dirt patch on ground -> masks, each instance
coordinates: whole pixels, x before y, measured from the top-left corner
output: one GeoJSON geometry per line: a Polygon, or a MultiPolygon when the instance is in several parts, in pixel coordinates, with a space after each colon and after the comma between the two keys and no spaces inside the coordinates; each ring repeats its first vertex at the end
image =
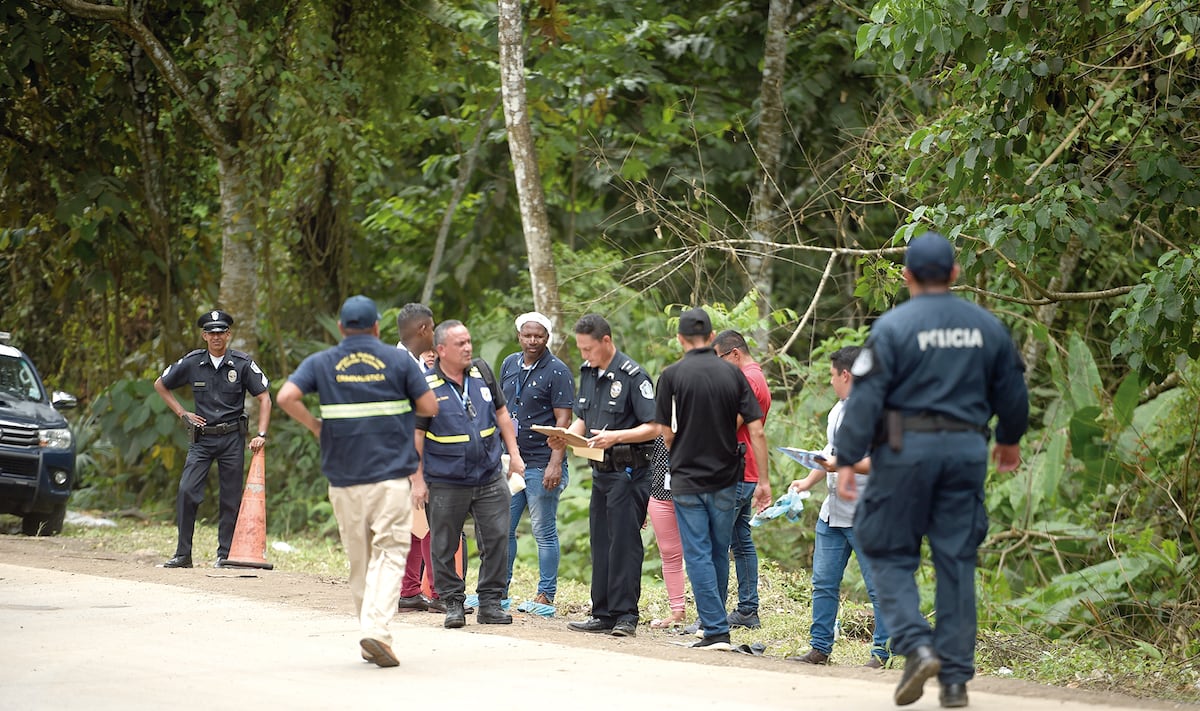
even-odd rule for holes
{"type": "MultiPolygon", "coordinates": [[[[92,541],[70,538],[31,538],[15,535],[0,535],[0,561],[15,565],[112,578],[169,585],[328,612],[347,614],[351,597],[346,579],[276,570],[270,571],[199,568],[171,570],[156,567],[161,561],[161,552],[129,553],[109,551],[92,541]]],[[[693,638],[641,626],[637,638],[617,638],[573,632],[566,627],[566,620],[583,618],[581,611],[561,610],[559,616],[551,618],[515,613],[513,626],[478,626],[469,617],[467,630],[473,633],[505,635],[527,640],[608,651],[658,659],[681,659],[726,667],[754,668],[818,676],[883,680],[894,683],[901,673],[896,670],[873,671],[854,666],[806,667],[774,657],[697,651],[683,647],[693,638]]],[[[1198,708],[1194,706],[1073,689],[1043,686],[1012,679],[980,678],[970,684],[974,691],[1072,701],[1100,705],[1135,705],[1148,709],[1198,708]]],[[[442,615],[414,611],[400,614],[399,619],[408,624],[441,627],[442,615]]],[[[752,631],[739,631],[734,634],[735,644],[755,642],[752,631]]]]}

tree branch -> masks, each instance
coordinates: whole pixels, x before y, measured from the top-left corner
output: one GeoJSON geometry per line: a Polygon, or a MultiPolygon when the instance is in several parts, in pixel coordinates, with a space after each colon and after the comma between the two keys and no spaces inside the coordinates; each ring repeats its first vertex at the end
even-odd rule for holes
{"type": "Polygon", "coordinates": [[[190,114],[213,145],[220,159],[232,155],[233,151],[218,121],[208,110],[194,86],[175,61],[169,51],[151,30],[130,14],[129,8],[91,3],[80,0],[32,0],[35,4],[62,11],[73,16],[107,22],[139,44],[156,67],[167,84],[185,106],[190,114]]]}

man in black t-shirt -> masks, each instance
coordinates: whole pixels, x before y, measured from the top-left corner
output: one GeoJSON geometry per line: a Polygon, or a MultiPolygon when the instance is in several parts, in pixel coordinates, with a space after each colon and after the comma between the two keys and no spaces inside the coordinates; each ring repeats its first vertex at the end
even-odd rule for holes
{"type": "Polygon", "coordinates": [[[714,335],[709,317],[702,308],[693,308],[680,315],[678,339],[685,352],[682,360],[666,368],[658,381],[655,418],[671,451],[670,487],[674,501],[688,577],[691,582],[704,638],[692,646],[716,649],[730,649],[729,626],[725,609],[729,572],[728,555],[737,508],[737,485],[741,480],[745,457],[737,442],[739,419],[746,424],[755,459],[762,471],[767,471],[767,444],[762,425],[762,411],[745,377],[735,366],[720,359],[711,345],[714,335]]]}

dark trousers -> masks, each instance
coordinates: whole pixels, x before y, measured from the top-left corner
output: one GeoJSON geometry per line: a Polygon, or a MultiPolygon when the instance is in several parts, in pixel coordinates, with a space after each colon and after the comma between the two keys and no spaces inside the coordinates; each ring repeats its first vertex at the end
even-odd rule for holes
{"type": "Polygon", "coordinates": [[[856,512],[854,535],[867,558],[884,620],[891,634],[894,652],[907,655],[920,645],[931,645],[943,662],[938,679],[945,684],[966,682],[974,676],[974,653],[977,630],[975,584],[976,550],[986,534],[988,523],[983,499],[987,465],[987,442],[981,434],[972,432],[905,433],[901,453],[885,445],[873,450],[871,477],[856,512]],[[919,592],[914,576],[919,566],[922,537],[928,538],[936,579],[935,608],[936,626],[932,629],[921,612],[919,592]]]}
{"type": "Polygon", "coordinates": [[[473,519],[480,559],[479,579],[476,590],[481,607],[500,603],[506,585],[508,532],[510,523],[510,493],[505,475],[498,473],[488,483],[475,487],[429,483],[429,501],[426,508],[429,523],[435,585],[439,598],[447,603],[462,602],[465,598],[465,583],[455,566],[454,559],[468,514],[473,519]]]}
{"type": "Polygon", "coordinates": [[[612,622],[629,621],[636,624],[639,616],[638,606],[640,597],[641,570],[644,557],[641,529],[646,519],[650,485],[650,473],[647,467],[625,472],[593,472],[589,517],[592,561],[591,599],[593,617],[612,622]]]}
{"type": "Polygon", "coordinates": [[[244,435],[236,431],[221,435],[204,436],[190,445],[181,477],[177,502],[177,520],[178,538],[176,556],[191,556],[193,536],[198,509],[203,500],[207,478],[213,462],[217,462],[219,490],[218,558],[228,558],[243,494],[245,445],[244,435]]]}

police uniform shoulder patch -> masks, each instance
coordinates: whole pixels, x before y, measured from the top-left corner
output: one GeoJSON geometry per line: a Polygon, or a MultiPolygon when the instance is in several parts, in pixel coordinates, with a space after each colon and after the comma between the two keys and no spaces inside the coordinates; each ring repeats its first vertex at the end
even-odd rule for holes
{"type": "Polygon", "coordinates": [[[161,377],[165,378],[171,371],[175,364],[171,364],[173,365],[168,365],[164,370],[161,375],[161,377]]]}
{"type": "Polygon", "coordinates": [[[654,400],[654,392],[652,383],[648,379],[643,381],[639,387],[640,394],[646,399],[654,400]]]}
{"type": "Polygon", "coordinates": [[[444,382],[440,376],[435,372],[427,374],[425,377],[428,385],[431,389],[441,386],[444,382]]]}
{"type": "Polygon", "coordinates": [[[875,361],[871,347],[863,347],[851,367],[851,373],[856,377],[863,377],[868,375],[874,371],[875,367],[875,361]]]}
{"type": "Polygon", "coordinates": [[[477,366],[472,365],[469,371],[469,376],[477,378],[482,378],[481,372],[477,366]]]}
{"type": "Polygon", "coordinates": [[[257,364],[257,363],[252,360],[250,366],[252,372],[259,374],[263,373],[257,364]]]}

